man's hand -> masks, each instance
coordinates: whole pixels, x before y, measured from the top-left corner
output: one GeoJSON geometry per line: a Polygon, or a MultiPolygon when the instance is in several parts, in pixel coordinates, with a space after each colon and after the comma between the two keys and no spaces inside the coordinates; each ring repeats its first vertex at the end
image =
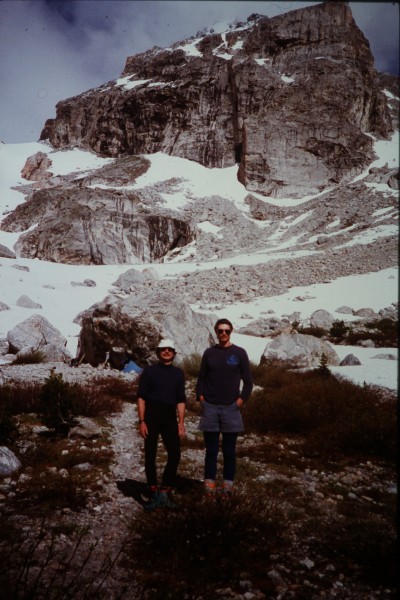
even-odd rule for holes
{"type": "Polygon", "coordinates": [[[239,408],[243,406],[244,404],[244,403],[243,399],[239,397],[239,398],[236,399],[236,403],[239,408]]]}
{"type": "Polygon", "coordinates": [[[139,432],[141,436],[145,439],[147,437],[148,433],[148,429],[146,424],[143,420],[139,425],[139,432]]]}
{"type": "Polygon", "coordinates": [[[184,423],[178,423],[178,429],[179,437],[184,437],[186,433],[185,428],[185,427],[184,423]]]}

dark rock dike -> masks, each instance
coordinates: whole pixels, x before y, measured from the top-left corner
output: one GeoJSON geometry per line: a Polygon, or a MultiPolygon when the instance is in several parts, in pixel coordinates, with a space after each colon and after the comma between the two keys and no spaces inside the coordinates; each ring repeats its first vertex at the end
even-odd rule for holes
{"type": "Polygon", "coordinates": [[[196,161],[208,167],[223,167],[239,163],[239,178],[248,190],[276,197],[300,197],[323,190],[333,184],[347,181],[360,172],[373,156],[373,142],[367,133],[386,138],[392,130],[391,120],[367,40],[355,24],[349,6],[343,2],[327,2],[272,18],[252,15],[245,24],[240,24],[223,34],[213,33],[177,43],[170,49],[155,48],[127,59],[122,78],[57,104],[57,117],[47,121],[41,135],[41,140],[49,140],[55,147],[80,146],[104,156],[116,157],[144,153],[162,152],[196,161]]]}

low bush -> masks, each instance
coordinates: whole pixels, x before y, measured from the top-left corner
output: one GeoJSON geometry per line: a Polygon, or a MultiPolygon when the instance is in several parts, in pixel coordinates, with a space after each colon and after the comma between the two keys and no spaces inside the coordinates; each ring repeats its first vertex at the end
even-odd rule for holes
{"type": "Polygon", "coordinates": [[[200,354],[194,353],[193,355],[187,356],[179,363],[179,367],[183,370],[186,378],[197,378],[200,370],[201,358],[202,358],[200,354]]]}
{"type": "Polygon", "coordinates": [[[143,598],[148,590],[152,591],[151,599],[181,599],[189,597],[215,598],[215,588],[227,585],[239,588],[239,580],[243,572],[249,572],[259,586],[271,562],[270,555],[280,550],[285,543],[283,535],[285,525],[281,510],[263,485],[248,494],[236,491],[231,498],[218,503],[200,496],[197,491],[185,497],[185,504],[176,511],[170,512],[166,520],[165,514],[144,514],[135,521],[133,528],[137,541],[133,540],[128,552],[144,588],[143,598]],[[173,552],[171,552],[171,541],[173,541],[173,552]]]}
{"type": "Polygon", "coordinates": [[[397,347],[398,343],[398,321],[386,318],[365,323],[365,328],[369,331],[354,331],[354,329],[350,328],[347,338],[349,345],[356,345],[365,340],[372,340],[376,347],[397,347]]]}
{"type": "Polygon", "coordinates": [[[320,327],[315,326],[311,326],[305,327],[299,326],[297,329],[298,333],[307,335],[311,335],[315,337],[321,338],[327,334],[326,330],[320,327]]]}
{"type": "Polygon", "coordinates": [[[43,363],[46,358],[45,354],[39,350],[31,350],[31,351],[18,355],[13,362],[14,365],[32,364],[36,364],[43,363]]]}
{"type": "Polygon", "coordinates": [[[0,386],[0,406],[7,405],[13,415],[17,415],[23,413],[37,412],[39,410],[40,402],[39,398],[40,396],[42,385],[35,383],[28,383],[14,382],[0,386]]]}
{"type": "Polygon", "coordinates": [[[0,387],[0,440],[3,444],[16,435],[16,422],[15,418],[18,414],[36,412],[39,408],[39,404],[40,386],[33,384],[19,384],[7,384],[0,387]]]}
{"type": "Polygon", "coordinates": [[[50,375],[43,384],[14,382],[0,386],[0,439],[5,440],[15,431],[15,416],[28,413],[38,413],[41,417],[44,424],[59,433],[68,433],[69,429],[74,422],[76,416],[98,417],[112,414],[122,411],[123,401],[133,401],[135,390],[135,382],[130,382],[115,378],[99,378],[96,382],[89,385],[71,384],[63,380],[62,373],[56,374],[53,369],[50,375]]]}
{"type": "Polygon", "coordinates": [[[121,412],[123,405],[123,401],[128,397],[131,401],[134,394],[131,387],[130,394],[125,386],[116,386],[111,382],[104,380],[94,383],[89,386],[79,386],[78,393],[74,395],[71,407],[74,415],[93,417],[105,416],[116,413],[121,412]]]}
{"type": "Polygon", "coordinates": [[[322,378],[318,371],[302,373],[265,367],[265,374],[258,374],[255,382],[262,382],[263,389],[254,392],[244,412],[244,417],[247,430],[262,433],[269,431],[306,436],[305,450],[314,453],[343,453],[347,455],[363,454],[393,460],[396,452],[396,410],[394,402],[381,403],[374,389],[367,386],[362,387],[349,381],[331,376],[322,378]]]}
{"type": "Polygon", "coordinates": [[[338,515],[336,519],[326,521],[322,532],[319,527],[314,532],[315,536],[313,545],[318,554],[322,553],[327,559],[336,562],[347,576],[354,578],[356,574],[369,584],[395,588],[397,580],[397,564],[398,560],[396,544],[396,525],[395,520],[384,519],[372,511],[350,502],[344,502],[341,508],[342,515],[338,515]]]}

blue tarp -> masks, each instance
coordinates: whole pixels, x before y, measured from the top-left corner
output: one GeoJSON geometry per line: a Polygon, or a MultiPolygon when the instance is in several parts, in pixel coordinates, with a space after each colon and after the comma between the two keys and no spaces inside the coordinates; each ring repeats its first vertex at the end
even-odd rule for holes
{"type": "Polygon", "coordinates": [[[124,367],[122,372],[126,372],[126,373],[134,371],[135,372],[139,374],[144,370],[138,366],[134,361],[130,360],[124,367]]]}

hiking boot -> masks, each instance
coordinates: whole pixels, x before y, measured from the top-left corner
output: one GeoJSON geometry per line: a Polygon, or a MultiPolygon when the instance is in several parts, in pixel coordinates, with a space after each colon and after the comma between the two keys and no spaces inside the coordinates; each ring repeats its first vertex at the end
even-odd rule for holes
{"type": "Polygon", "coordinates": [[[159,508],[159,496],[160,492],[156,489],[152,489],[151,491],[151,495],[150,500],[143,506],[144,510],[154,510],[158,508],[159,508]]]}
{"type": "Polygon", "coordinates": [[[158,508],[165,508],[172,509],[177,508],[177,506],[171,499],[168,492],[166,491],[159,491],[158,496],[158,508]]]}
{"type": "Polygon", "coordinates": [[[214,480],[209,479],[205,479],[204,484],[204,488],[206,497],[211,498],[215,498],[216,494],[216,481],[214,480]]]}
{"type": "Polygon", "coordinates": [[[231,497],[232,494],[234,489],[233,481],[229,480],[225,480],[223,481],[222,490],[222,497],[227,498],[231,497]]]}

